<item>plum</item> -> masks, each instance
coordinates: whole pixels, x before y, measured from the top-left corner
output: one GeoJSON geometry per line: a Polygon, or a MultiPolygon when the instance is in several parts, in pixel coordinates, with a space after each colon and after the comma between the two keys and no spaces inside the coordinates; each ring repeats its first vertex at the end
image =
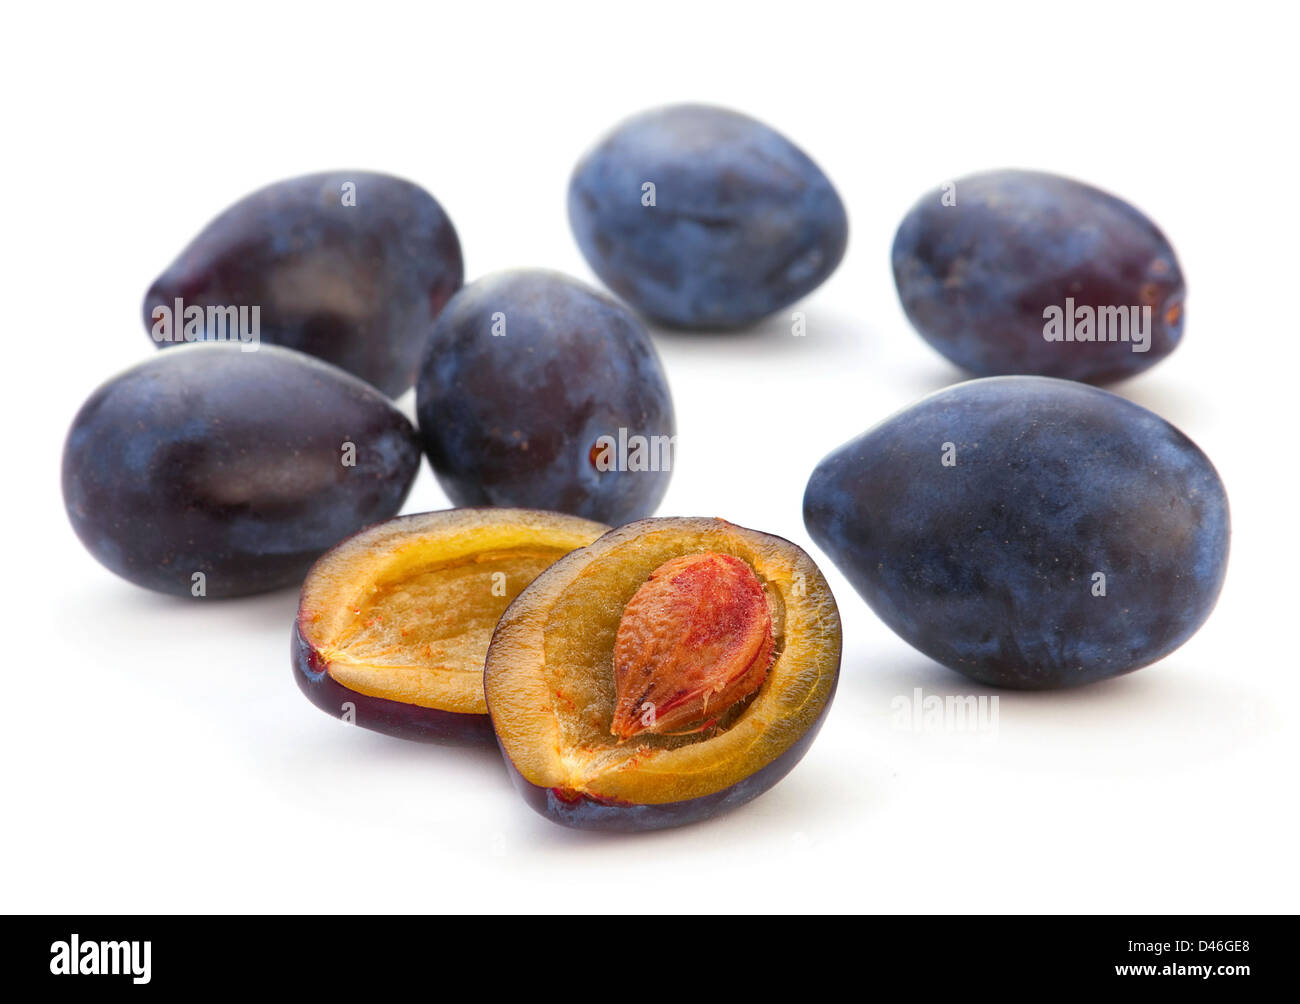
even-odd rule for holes
{"type": "Polygon", "coordinates": [[[564,514],[511,509],[458,509],[403,516],[366,528],[318,559],[303,584],[293,638],[293,675],[305,695],[325,712],[379,732],[418,741],[458,744],[494,743],[482,688],[483,665],[488,643],[501,613],[535,576],[572,549],[589,544],[609,528],[564,514]]]}
{"type": "Polygon", "coordinates": [[[560,511],[615,525],[652,514],[666,491],[675,457],[675,425],[670,393],[656,350],[641,322],[626,307],[570,278],[543,270],[512,270],[481,278],[458,293],[439,317],[428,344],[417,386],[417,408],[422,441],[440,483],[456,506],[505,506],[560,511]]]}
{"type": "Polygon", "coordinates": [[[1211,462],[1182,432],[1146,409],[1096,387],[1047,377],[1000,377],[969,381],[927,397],[834,451],[815,468],[806,488],[803,517],[810,534],[886,624],[924,654],[985,684],[1028,689],[1065,687],[1105,679],[1151,664],[1184,643],[1210,615],[1224,579],[1229,545],[1229,509],[1224,488],[1211,462]]]}
{"type": "Polygon", "coordinates": [[[726,329],[748,325],[799,300],[822,283],[838,266],[847,244],[847,217],[838,193],[817,165],[780,133],[741,113],[707,105],[677,105],[641,113],[617,126],[582,159],[573,173],[568,192],[568,215],[578,243],[591,268],[616,294],[656,321],[683,328],[726,329]]]}
{"type": "Polygon", "coordinates": [[[906,316],[927,342],[958,366],[977,376],[1028,374],[1106,384],[1138,373],[1171,353],[1181,340],[1185,317],[1183,276],[1172,246],[1158,228],[1132,205],[1089,185],[1040,171],[1002,170],[970,176],[925,195],[907,215],[896,233],[892,253],[894,278],[906,316]]]}
{"type": "Polygon", "coordinates": [[[159,347],[195,340],[233,340],[229,329],[237,324],[245,338],[301,350],[337,365],[394,397],[412,386],[420,354],[434,318],[463,282],[463,262],[456,231],[440,204],[422,187],[392,176],[360,171],[311,174],[274,183],[235,203],[210,222],[151,286],[142,305],[145,324],[159,347]],[[186,308],[196,308],[190,333],[185,331],[186,308]],[[243,307],[242,318],[229,311],[243,307]]]}
{"type": "Polygon", "coordinates": [[[841,652],[840,622],[833,594],[813,560],[792,542],[712,518],[662,518],[629,523],[558,560],[523,590],[500,618],[487,653],[483,682],[491,721],[516,786],[532,808],[553,821],[574,828],[622,831],[657,829],[697,821],[748,802],[782,779],[806,753],[826,717],[838,680],[841,652]]]}
{"type": "Polygon", "coordinates": [[[377,389],[306,354],[267,345],[248,353],[231,344],[195,344],[164,352],[104,383],[89,397],[74,420],[64,448],[62,474],[64,501],[75,531],[94,557],[116,574],[145,588],[189,597],[231,597],[297,584],[318,554],[367,524],[395,515],[409,491],[421,460],[418,439],[409,421],[377,389]]]}

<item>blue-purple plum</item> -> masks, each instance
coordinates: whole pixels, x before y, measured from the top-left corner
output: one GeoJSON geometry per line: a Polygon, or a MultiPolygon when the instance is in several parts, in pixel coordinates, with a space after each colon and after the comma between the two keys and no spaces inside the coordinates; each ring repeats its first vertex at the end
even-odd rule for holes
{"type": "Polygon", "coordinates": [[[926,656],[986,684],[1029,689],[1067,687],[1112,677],[1155,662],[1183,644],[1210,615],[1225,577],[1231,521],[1224,487],[1213,465],[1193,442],[1164,419],[1118,396],[1080,383],[1039,377],[1001,377],[970,381],[936,393],[887,419],[830,454],[815,469],[806,487],[803,518],[812,537],[887,625],[926,656]]]}
{"type": "Polygon", "coordinates": [[[696,329],[728,329],[748,325],[802,299],[832,274],[845,252],[848,226],[844,206],[828,178],[804,152],[770,127],[735,111],[702,105],[677,105],[645,112],[620,124],[587,153],[573,173],[568,194],[569,219],[578,243],[591,268],[610,289],[647,316],[666,325],[696,329]]]}

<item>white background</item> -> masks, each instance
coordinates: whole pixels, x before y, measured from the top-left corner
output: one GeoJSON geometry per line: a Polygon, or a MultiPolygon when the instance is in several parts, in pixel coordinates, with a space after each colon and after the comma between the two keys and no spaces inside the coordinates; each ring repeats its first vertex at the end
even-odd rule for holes
{"type": "MultiPolygon", "coordinates": [[[[0,909],[19,911],[851,910],[856,911],[1276,911],[1297,909],[1296,409],[1296,8],[1232,4],[1211,18],[1183,5],[679,4],[643,4],[220,5],[98,6],[39,14],[23,4],[6,14],[4,274],[4,624],[0,909]],[[1074,693],[1002,694],[997,734],[915,733],[894,727],[890,702],[899,695],[985,693],[920,656],[885,628],[817,550],[843,611],[845,647],[840,691],[820,739],[789,778],[748,807],[694,828],[632,837],[572,833],[535,816],[513,792],[496,754],[408,744],[337,723],[305,701],[292,681],[287,653],[295,592],[203,604],[150,594],[116,579],[85,553],[68,526],[57,483],[63,436],[81,400],[103,380],[153,353],[138,312],[145,287],[210,216],[265,182],[320,169],[360,167],[404,175],[433,191],[459,228],[470,279],[500,267],[549,266],[592,280],[566,226],[565,185],[575,160],[607,127],[641,108],[687,99],[730,105],[767,121],[806,149],[836,183],[850,210],[850,249],[839,271],[806,301],[808,337],[792,339],[785,315],[739,336],[655,334],[674,393],[682,451],[662,515],[718,515],[810,545],[800,517],[804,480],[824,453],[915,398],[961,378],[908,328],[894,293],[887,257],[896,224],[924,190],[976,170],[1012,165],[1059,171],[1112,190],[1147,211],[1173,240],[1189,283],[1187,337],[1173,357],[1115,390],[1173,420],[1210,454],[1228,486],[1235,527],[1227,586],[1205,629],[1157,666],[1074,693]]],[[[425,465],[406,511],[447,505],[425,465]]]]}

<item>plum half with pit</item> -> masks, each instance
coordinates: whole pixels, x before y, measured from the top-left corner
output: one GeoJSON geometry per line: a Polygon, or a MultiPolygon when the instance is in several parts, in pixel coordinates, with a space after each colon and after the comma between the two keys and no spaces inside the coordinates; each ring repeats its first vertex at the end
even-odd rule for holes
{"type": "Polygon", "coordinates": [[[533,578],[569,551],[594,541],[608,527],[564,514],[512,509],[458,509],[403,516],[365,529],[324,555],[311,569],[302,589],[292,643],[294,676],[306,697],[329,714],[376,731],[418,741],[472,744],[493,742],[483,694],[482,673],[488,641],[501,613],[533,578]]]}
{"type": "Polygon", "coordinates": [[[842,636],[835,601],[821,572],[805,552],[785,539],[708,518],[659,518],[629,524],[562,558],[535,579],[505,611],[493,635],[484,670],[484,688],[492,724],[517,787],[536,812],[573,828],[622,831],[657,829],[701,820],[752,800],[783,778],[809,749],[831,704],[839,672],[842,636]]]}

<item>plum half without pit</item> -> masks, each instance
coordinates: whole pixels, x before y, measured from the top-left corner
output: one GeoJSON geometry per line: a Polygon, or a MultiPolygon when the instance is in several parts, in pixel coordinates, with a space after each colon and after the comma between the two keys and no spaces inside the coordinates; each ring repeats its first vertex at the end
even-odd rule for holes
{"type": "Polygon", "coordinates": [[[575,828],[622,831],[658,829],[701,820],[749,801],[775,784],[804,756],[821,725],[836,689],[841,653],[840,621],[832,592],[811,558],[790,541],[711,518],[658,518],[625,525],[558,560],[526,587],[502,615],[488,651],[483,682],[491,721],[516,786],[534,809],[555,822],[575,828]]]}
{"type": "Polygon", "coordinates": [[[312,567],[303,586],[293,635],[292,656],[295,679],[307,698],[331,715],[379,732],[417,741],[491,745],[494,737],[487,718],[482,683],[484,658],[491,634],[503,610],[537,574],[565,554],[598,538],[608,527],[564,514],[518,509],[455,509],[402,516],[370,527],[333,548],[312,567]]]}

